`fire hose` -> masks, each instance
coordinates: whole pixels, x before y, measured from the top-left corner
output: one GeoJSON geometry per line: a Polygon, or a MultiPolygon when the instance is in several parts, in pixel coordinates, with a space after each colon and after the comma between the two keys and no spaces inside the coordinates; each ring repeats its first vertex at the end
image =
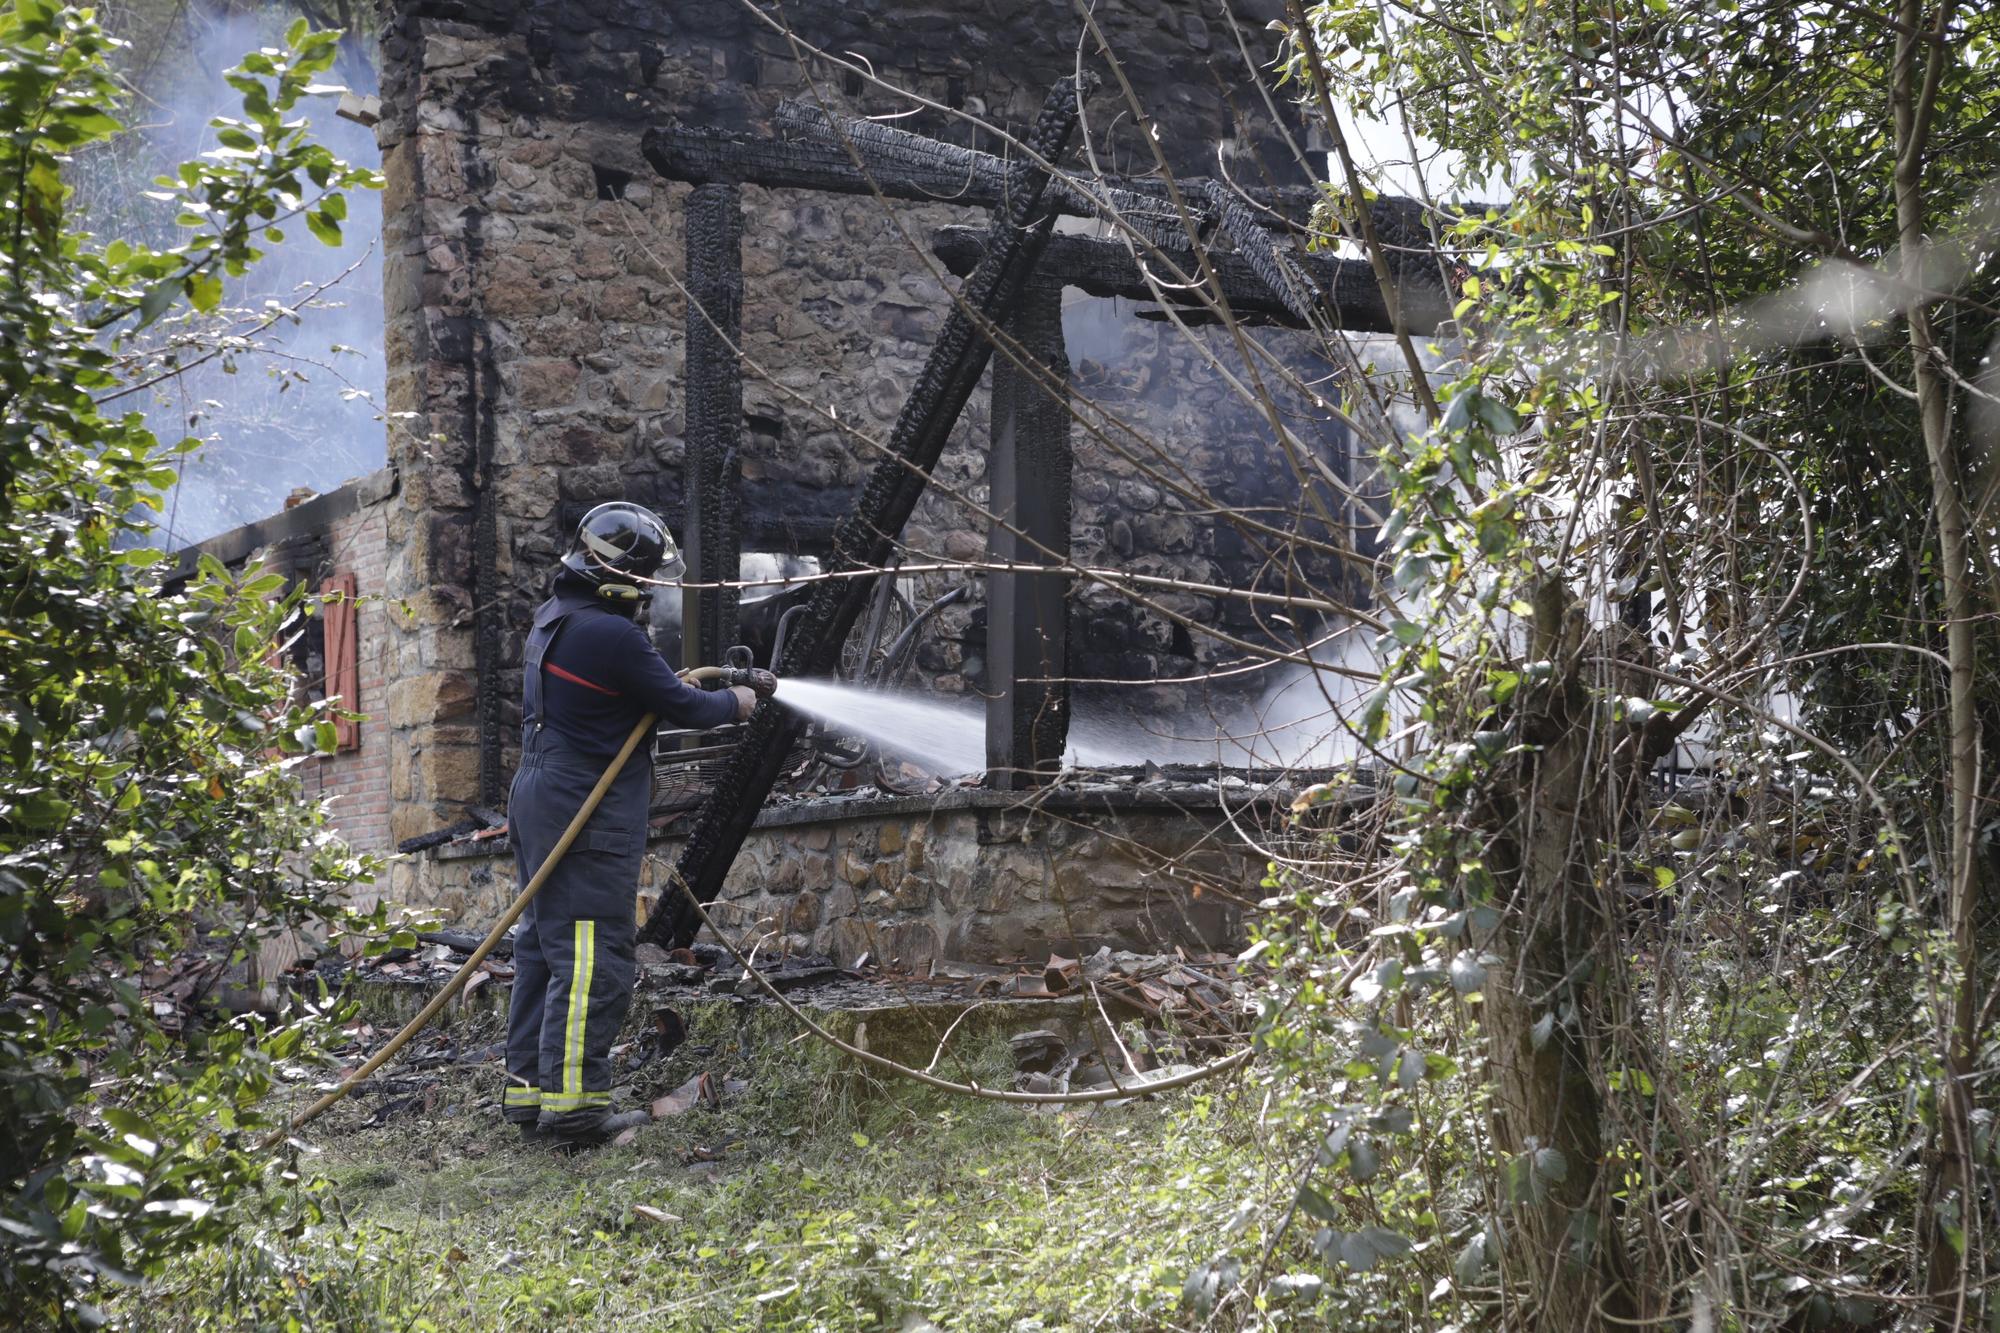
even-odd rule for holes
{"type": "MultiPolygon", "coordinates": [[[[456,996],[542,888],[600,804],[609,787],[657,720],[656,714],[648,713],[636,724],[542,864],[477,947],[438,994],[361,1067],[287,1125],[268,1136],[260,1146],[267,1150],[285,1141],[293,1132],[323,1114],[376,1072],[435,1017],[456,996]]],[[[727,684],[752,686],[756,678],[769,674],[736,667],[698,667],[679,674],[689,683],[718,680],[727,684]]]]}

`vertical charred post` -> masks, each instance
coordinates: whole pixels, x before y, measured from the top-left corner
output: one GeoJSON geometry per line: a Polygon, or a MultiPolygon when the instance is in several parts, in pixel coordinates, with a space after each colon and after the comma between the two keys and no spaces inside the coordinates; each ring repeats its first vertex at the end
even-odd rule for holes
{"type": "MultiPolygon", "coordinates": [[[[687,326],[685,442],[686,515],[683,532],[688,581],[702,585],[737,579],[740,567],[740,453],[743,416],[743,388],[739,355],[743,296],[741,191],[733,182],[697,185],[686,209],[687,326]]],[[[723,650],[736,640],[740,593],[735,589],[689,588],[683,591],[683,659],[688,667],[720,662],[723,650]]]]}
{"type": "MultiPolygon", "coordinates": [[[[504,665],[506,628],[511,607],[503,596],[499,568],[499,496],[496,492],[494,458],[497,427],[494,404],[498,394],[498,374],[487,329],[480,323],[471,341],[473,360],[468,373],[472,445],[472,587],[474,652],[479,743],[478,790],[480,803],[490,808],[503,802],[506,784],[503,760],[506,731],[507,680],[504,665]]],[[[468,225],[468,250],[477,254],[477,230],[468,225]]]]}
{"type": "MultiPolygon", "coordinates": [[[[993,350],[987,331],[1007,322],[1052,230],[1054,215],[1044,204],[1050,175],[1038,162],[1058,162],[1070,147],[1081,100],[1096,84],[1088,74],[1083,85],[1068,77],[1054,85],[1028,140],[1034,154],[1016,165],[1004,207],[995,211],[982,263],[966,279],[891,433],[887,456],[871,473],[855,510],[836,527],[829,572],[882,568],[917,502],[967,400],[978,384],[993,350]]],[[[738,746],[699,811],[675,868],[675,878],[699,903],[711,902],[805,726],[803,717],[767,702],[754,713],[738,746]]],[[[842,645],[874,592],[875,576],[823,580],[789,639],[779,675],[830,675],[837,668],[842,645]]],[[[643,942],[692,942],[702,921],[689,902],[670,896],[640,932],[643,942]]]]}
{"type": "MultiPolygon", "coordinates": [[[[1004,352],[993,364],[991,443],[988,468],[991,522],[987,551],[995,564],[1065,565],[1070,551],[1072,454],[1068,354],[1062,331],[1060,285],[1038,280],[1030,285],[1004,331],[1015,342],[1017,358],[1004,352]]],[[[1067,673],[1067,579],[1062,575],[995,570],[987,575],[987,658],[992,686],[986,709],[988,783],[999,789],[1023,789],[1042,784],[1059,773],[1069,725],[1067,673]]]]}

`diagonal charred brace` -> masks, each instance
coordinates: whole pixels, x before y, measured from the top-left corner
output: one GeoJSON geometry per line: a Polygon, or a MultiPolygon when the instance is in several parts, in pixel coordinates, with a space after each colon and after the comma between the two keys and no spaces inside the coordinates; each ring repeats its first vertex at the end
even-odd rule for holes
{"type": "MultiPolygon", "coordinates": [[[[993,351],[988,332],[1003,324],[1042,253],[1056,215],[1045,199],[1049,173],[1030,160],[1012,166],[1004,210],[995,212],[982,261],[963,285],[889,438],[889,453],[872,472],[855,510],[836,530],[829,571],[879,568],[885,564],[993,351]]],[[[676,880],[700,903],[712,901],[805,724],[803,717],[782,708],[761,705],[700,809],[674,871],[676,880]]],[[[843,643],[871,597],[875,576],[822,581],[786,642],[780,676],[828,675],[837,667],[843,643]]],[[[1079,99],[1094,89],[1096,79],[1086,74],[1083,88],[1067,78],[1054,85],[1031,133],[1030,144],[1039,161],[1058,162],[1068,149],[1076,125],[1079,99]]],[[[639,935],[643,943],[686,945],[699,931],[701,916],[683,896],[669,893],[639,935]]]]}

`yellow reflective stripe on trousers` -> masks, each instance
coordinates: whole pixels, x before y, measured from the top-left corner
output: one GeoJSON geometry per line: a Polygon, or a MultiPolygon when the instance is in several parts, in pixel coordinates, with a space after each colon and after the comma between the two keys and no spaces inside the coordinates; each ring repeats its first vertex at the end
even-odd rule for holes
{"type": "Polygon", "coordinates": [[[540,1104],[542,1110],[559,1113],[597,1106],[609,1106],[612,1095],[607,1091],[570,1094],[549,1093],[543,1095],[540,1104]]]}
{"type": "MultiPolygon", "coordinates": [[[[562,1086],[562,1095],[581,1096],[588,1003],[594,969],[594,920],[579,920],[574,923],[574,933],[571,985],[566,1023],[562,1086]]],[[[551,1095],[545,1095],[542,1105],[549,1108],[551,1095]]]]}
{"type": "Polygon", "coordinates": [[[503,1106],[510,1107],[540,1106],[544,1095],[539,1088],[526,1086],[509,1086],[504,1090],[503,1106]]]}

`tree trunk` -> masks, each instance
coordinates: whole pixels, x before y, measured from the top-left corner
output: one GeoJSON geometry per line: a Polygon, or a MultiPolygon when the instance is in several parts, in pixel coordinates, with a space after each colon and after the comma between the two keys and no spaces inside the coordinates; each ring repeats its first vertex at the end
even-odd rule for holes
{"type": "Polygon", "coordinates": [[[1950,988],[1938,1013],[1941,1081],[1937,1090],[1937,1148],[1928,1161],[1923,1222],[1927,1232],[1927,1284],[1939,1328],[1963,1327],[1972,1295],[1963,1255],[1974,1251],[1978,1221],[1969,1079],[1976,1042],[1973,987],[1978,970],[1974,924],[1978,895],[1977,803],[1980,762],[1980,733],[1974,689],[1976,672],[1975,605],[1965,503],[1948,384],[1939,370],[1929,315],[1923,180],[1926,140],[1948,46],[1940,40],[1954,6],[1947,0],[1927,26],[1921,0],[1903,0],[1891,88],[1896,144],[1895,189],[1908,336],[1938,532],[1948,670],[1948,790],[1950,813],[1944,924],[1953,948],[1943,980],[1950,988]],[[1921,82],[1918,77],[1920,52],[1927,48],[1921,82]]]}
{"type": "Polygon", "coordinates": [[[1607,920],[1595,870],[1615,831],[1615,751],[1603,728],[1592,724],[1590,696],[1578,674],[1582,633],[1565,588],[1550,579],[1536,597],[1534,657],[1554,663],[1553,679],[1523,690],[1522,737],[1536,747],[1498,808],[1491,870],[1502,887],[1499,923],[1481,944],[1504,959],[1487,972],[1483,1004],[1494,1143],[1507,1165],[1502,1175],[1512,1230],[1501,1242],[1501,1262],[1510,1287],[1530,1293],[1529,1304],[1509,1324],[1540,1329],[1583,1330],[1615,1327],[1636,1317],[1620,1240],[1603,1198],[1602,1097],[1589,1055],[1589,1035],[1596,1018],[1595,961],[1607,920]]]}

